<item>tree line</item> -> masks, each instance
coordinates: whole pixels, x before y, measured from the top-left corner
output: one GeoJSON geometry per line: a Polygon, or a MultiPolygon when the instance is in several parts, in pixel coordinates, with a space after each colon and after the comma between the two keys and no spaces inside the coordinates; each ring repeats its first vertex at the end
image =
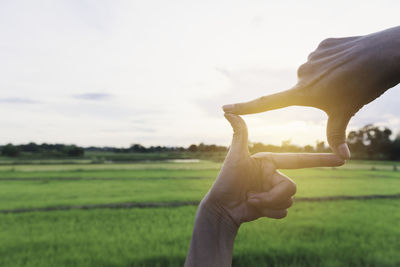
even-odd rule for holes
{"type": "MultiPolygon", "coordinates": [[[[387,160],[400,160],[400,135],[398,135],[394,138],[391,138],[393,133],[389,128],[376,126],[369,124],[357,130],[348,133],[347,140],[353,159],[387,160]]],[[[249,144],[249,149],[251,153],[264,152],[295,152],[318,153],[331,153],[331,149],[322,141],[317,141],[315,146],[308,145],[304,146],[293,145],[289,140],[283,142],[280,146],[268,144],[264,144],[259,142],[249,144]]],[[[211,150],[212,151],[223,151],[228,149],[225,147],[207,146],[200,144],[199,146],[191,145],[187,150],[191,152],[211,150]]]]}
{"type": "Polygon", "coordinates": [[[394,139],[391,138],[393,131],[386,127],[380,127],[369,124],[356,131],[352,131],[348,134],[347,141],[353,158],[366,159],[389,160],[400,160],[400,137],[399,133],[394,139]]]}
{"type": "Polygon", "coordinates": [[[82,157],[84,154],[84,148],[75,145],[55,144],[49,144],[45,143],[41,144],[37,144],[32,142],[31,143],[19,145],[14,145],[10,143],[4,146],[0,147],[2,156],[17,157],[24,154],[32,154],[40,156],[53,157],[82,157]]]}
{"type": "MultiPolygon", "coordinates": [[[[134,144],[127,148],[105,147],[80,147],[75,145],[55,144],[38,144],[31,142],[31,143],[19,145],[8,144],[0,147],[2,156],[17,157],[23,154],[31,154],[49,157],[80,157],[84,156],[85,151],[123,153],[149,153],[172,152],[187,152],[192,153],[215,152],[226,152],[228,147],[211,144],[193,144],[187,147],[152,146],[148,147],[138,144],[134,144]]],[[[363,127],[358,130],[349,132],[347,140],[353,159],[399,160],[400,160],[400,134],[393,138],[391,138],[393,131],[386,127],[380,127],[369,124],[363,127]]],[[[289,140],[282,142],[281,146],[259,143],[250,143],[249,148],[250,152],[254,153],[266,151],[273,152],[296,152],[319,153],[326,153],[331,152],[330,148],[322,141],[317,141],[315,146],[308,145],[304,146],[293,145],[289,140]]]]}

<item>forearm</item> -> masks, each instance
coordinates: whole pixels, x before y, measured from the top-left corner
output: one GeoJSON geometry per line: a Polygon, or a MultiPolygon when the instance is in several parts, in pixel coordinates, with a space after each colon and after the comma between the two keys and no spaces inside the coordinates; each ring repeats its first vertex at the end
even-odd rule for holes
{"type": "Polygon", "coordinates": [[[208,205],[203,201],[199,206],[196,217],[189,251],[185,263],[185,267],[200,266],[219,266],[217,267],[231,266],[234,242],[238,228],[234,223],[221,214],[219,210],[209,205],[208,205]]]}

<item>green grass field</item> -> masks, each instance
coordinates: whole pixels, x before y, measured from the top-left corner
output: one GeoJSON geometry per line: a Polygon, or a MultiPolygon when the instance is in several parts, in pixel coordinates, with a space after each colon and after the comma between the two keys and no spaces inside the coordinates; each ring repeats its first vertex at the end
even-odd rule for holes
{"type": "MultiPolygon", "coordinates": [[[[196,210],[195,206],[153,208],[110,209],[81,209],[12,213],[16,209],[42,208],[75,205],[142,202],[146,203],[165,202],[199,201],[211,185],[217,174],[221,163],[202,161],[189,163],[173,162],[142,162],[126,164],[58,164],[0,165],[0,266],[179,266],[183,264],[188,247],[196,210]]],[[[343,200],[316,202],[296,202],[285,220],[274,220],[262,219],[242,226],[237,237],[233,262],[233,266],[400,266],[400,198],[391,199],[343,200]]],[[[394,162],[372,162],[352,161],[339,168],[321,168],[298,170],[282,170],[298,184],[297,197],[351,196],[370,195],[391,195],[400,193],[400,173],[393,170],[394,162]]]]}

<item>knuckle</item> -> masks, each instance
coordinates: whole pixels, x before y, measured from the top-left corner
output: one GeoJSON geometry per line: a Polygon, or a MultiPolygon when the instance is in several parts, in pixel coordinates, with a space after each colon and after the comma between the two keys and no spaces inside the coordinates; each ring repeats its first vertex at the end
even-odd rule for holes
{"type": "Polygon", "coordinates": [[[263,157],[268,161],[272,161],[273,160],[272,153],[270,152],[261,152],[263,153],[263,157]]]}
{"type": "Polygon", "coordinates": [[[291,180],[289,180],[289,190],[288,190],[290,195],[292,196],[296,194],[297,190],[297,186],[295,182],[291,180]]]}
{"type": "Polygon", "coordinates": [[[235,155],[235,157],[231,159],[231,163],[237,167],[240,168],[244,168],[248,165],[248,161],[242,157],[236,157],[235,155]]]}
{"type": "Polygon", "coordinates": [[[339,157],[336,159],[334,160],[336,160],[334,164],[334,166],[341,166],[345,164],[345,160],[339,157]]]}
{"type": "Polygon", "coordinates": [[[315,56],[316,54],[315,50],[314,52],[310,53],[307,58],[308,61],[312,60],[315,56]]]}
{"type": "Polygon", "coordinates": [[[298,68],[297,73],[297,75],[299,78],[305,75],[311,71],[311,64],[308,62],[307,62],[303,64],[298,68]]]}
{"type": "Polygon", "coordinates": [[[264,154],[264,159],[263,164],[264,162],[264,168],[269,169],[276,169],[277,164],[278,166],[277,160],[273,155],[273,153],[271,152],[263,152],[264,154]]]}
{"type": "Polygon", "coordinates": [[[273,163],[274,158],[273,160],[272,153],[270,152],[259,152],[251,156],[260,162],[262,167],[268,168],[272,167],[270,165],[270,163],[273,163]]]}
{"type": "Polygon", "coordinates": [[[318,47],[319,48],[324,48],[331,45],[333,42],[334,44],[335,38],[327,38],[322,41],[320,43],[318,47]]]}
{"type": "Polygon", "coordinates": [[[288,212],[286,209],[277,214],[276,218],[278,219],[282,219],[286,217],[288,213],[288,212]]]}
{"type": "Polygon", "coordinates": [[[263,205],[267,205],[268,206],[272,205],[273,202],[274,204],[274,198],[267,194],[268,195],[264,195],[260,200],[263,205]]]}
{"type": "Polygon", "coordinates": [[[339,132],[331,132],[327,133],[327,139],[330,146],[335,146],[344,143],[346,139],[345,137],[345,133],[339,132]]]}

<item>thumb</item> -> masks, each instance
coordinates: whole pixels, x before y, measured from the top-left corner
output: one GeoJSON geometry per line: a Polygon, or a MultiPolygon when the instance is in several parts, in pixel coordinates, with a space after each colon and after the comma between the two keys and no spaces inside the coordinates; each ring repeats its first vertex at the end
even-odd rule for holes
{"type": "Polygon", "coordinates": [[[344,159],[350,159],[350,151],[346,142],[346,128],[350,120],[351,116],[345,115],[340,115],[334,114],[336,115],[329,115],[327,126],[327,138],[328,142],[334,153],[344,159]]]}
{"type": "Polygon", "coordinates": [[[232,142],[230,150],[231,151],[235,154],[240,153],[244,153],[248,154],[248,133],[247,126],[245,122],[240,116],[233,114],[229,113],[225,113],[224,115],[225,117],[230,123],[232,127],[234,132],[232,140],[232,142]]]}

